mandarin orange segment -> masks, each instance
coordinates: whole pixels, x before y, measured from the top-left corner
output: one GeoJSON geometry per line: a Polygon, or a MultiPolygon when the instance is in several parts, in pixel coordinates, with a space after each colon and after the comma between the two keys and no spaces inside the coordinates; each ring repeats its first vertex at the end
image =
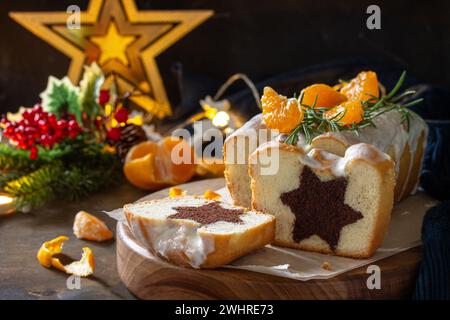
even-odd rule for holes
{"type": "Polygon", "coordinates": [[[102,241],[109,240],[113,237],[112,233],[108,228],[105,223],[96,217],[84,211],[77,212],[74,222],[73,229],[74,233],[78,239],[82,239],[101,242],[102,241]]]}
{"type": "Polygon", "coordinates": [[[211,200],[216,200],[221,198],[221,195],[211,190],[206,190],[204,193],[203,197],[206,199],[211,200]]]}
{"type": "Polygon", "coordinates": [[[158,189],[160,187],[164,186],[164,184],[156,183],[155,175],[154,154],[148,154],[142,158],[138,158],[124,164],[124,173],[127,179],[134,185],[139,188],[150,190],[158,189]]]}
{"type": "Polygon", "coordinates": [[[364,116],[364,110],[360,101],[347,101],[338,106],[335,107],[325,112],[323,115],[324,118],[334,121],[347,126],[351,126],[354,122],[356,124],[362,121],[364,116]]]}
{"type": "Polygon", "coordinates": [[[314,84],[309,86],[302,90],[303,94],[302,104],[312,107],[317,96],[317,101],[315,107],[318,108],[330,108],[335,106],[347,100],[345,96],[326,84],[314,84]]]}
{"type": "Polygon", "coordinates": [[[189,144],[189,143],[182,139],[172,137],[168,137],[163,139],[161,143],[162,149],[164,152],[164,158],[166,161],[166,165],[168,169],[171,176],[171,180],[170,184],[180,184],[188,181],[194,176],[195,172],[195,168],[194,157],[195,153],[193,148],[189,144]]]}
{"type": "Polygon", "coordinates": [[[261,99],[262,107],[263,119],[267,127],[272,129],[276,129],[283,133],[289,133],[303,121],[303,111],[300,107],[297,99],[292,98],[290,99],[277,93],[276,91],[269,87],[265,87],[263,95],[261,99]]]}
{"type": "Polygon", "coordinates": [[[148,190],[154,190],[159,189],[165,186],[183,183],[191,179],[195,173],[194,150],[187,142],[179,138],[171,137],[167,137],[158,142],[147,141],[139,144],[130,149],[125,161],[124,168],[125,175],[132,184],[140,188],[148,190]]]}
{"type": "Polygon", "coordinates": [[[379,97],[379,92],[378,81],[376,73],[372,71],[364,71],[359,73],[356,77],[349,82],[343,85],[340,91],[345,96],[350,100],[368,101],[374,97],[379,97]]]}
{"type": "Polygon", "coordinates": [[[184,190],[180,188],[176,187],[173,187],[169,189],[169,197],[172,198],[186,195],[187,192],[184,190]]]}

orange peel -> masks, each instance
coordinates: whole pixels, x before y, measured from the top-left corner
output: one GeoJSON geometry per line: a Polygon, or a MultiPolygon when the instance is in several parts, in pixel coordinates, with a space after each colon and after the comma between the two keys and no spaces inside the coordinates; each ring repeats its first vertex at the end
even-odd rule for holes
{"type": "Polygon", "coordinates": [[[63,265],[59,259],[53,256],[62,252],[64,242],[68,240],[69,238],[65,236],[60,236],[54,239],[43,243],[38,252],[37,257],[38,260],[41,265],[47,268],[53,267],[57,269],[65,272],[68,274],[74,275],[82,277],[86,277],[94,273],[95,266],[94,256],[91,249],[87,247],[84,247],[81,259],[73,262],[67,265],[63,265]]]}
{"type": "Polygon", "coordinates": [[[113,235],[104,222],[96,217],[84,211],[79,211],[75,217],[73,228],[74,234],[78,239],[82,239],[101,242],[112,239],[113,235]]]}
{"type": "Polygon", "coordinates": [[[63,268],[62,271],[64,271],[68,274],[70,274],[82,277],[86,277],[93,274],[95,269],[95,262],[93,253],[91,249],[87,247],[83,247],[82,252],[82,256],[80,260],[76,261],[64,266],[59,262],[59,259],[55,258],[58,262],[63,268]]]}
{"type": "Polygon", "coordinates": [[[169,189],[169,197],[172,198],[180,196],[182,196],[186,195],[187,192],[184,190],[180,188],[176,187],[173,187],[169,189]]]}
{"type": "Polygon", "coordinates": [[[203,195],[204,198],[210,200],[216,200],[221,198],[221,195],[211,190],[206,190],[203,195]]]}
{"type": "Polygon", "coordinates": [[[52,266],[53,255],[61,253],[62,251],[63,246],[64,242],[68,240],[69,238],[65,236],[60,236],[54,239],[43,243],[38,252],[37,257],[37,258],[41,265],[48,268],[52,266]]]}

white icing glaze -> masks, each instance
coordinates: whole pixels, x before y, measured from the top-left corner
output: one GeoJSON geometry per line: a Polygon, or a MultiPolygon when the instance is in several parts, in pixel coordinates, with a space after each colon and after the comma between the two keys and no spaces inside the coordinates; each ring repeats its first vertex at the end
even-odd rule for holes
{"type": "Polygon", "coordinates": [[[313,148],[306,156],[300,157],[300,161],[304,164],[312,168],[322,170],[330,169],[332,174],[336,177],[346,177],[346,168],[349,163],[354,160],[359,159],[375,164],[381,163],[385,161],[389,161],[390,157],[386,154],[382,152],[372,145],[364,143],[359,143],[351,146],[346,150],[344,157],[340,157],[334,154],[319,149],[313,148]],[[317,154],[322,161],[316,160],[317,154]]]}
{"type": "MultiPolygon", "coordinates": [[[[427,127],[424,120],[412,111],[410,111],[410,127],[408,132],[405,124],[401,124],[402,120],[401,115],[397,110],[392,110],[381,115],[373,120],[375,127],[369,126],[361,129],[356,132],[352,131],[330,132],[319,135],[325,137],[330,136],[342,141],[346,144],[351,145],[362,143],[370,144],[374,146],[384,153],[389,153],[391,147],[393,149],[396,175],[398,175],[400,167],[400,160],[407,144],[408,144],[412,160],[418,146],[418,140],[423,131],[425,133],[424,148],[426,143],[427,127]]],[[[247,126],[242,132],[237,131],[232,135],[237,135],[245,133],[248,134],[248,130],[258,130],[258,128],[265,128],[261,113],[250,120],[251,125],[247,126]]],[[[303,148],[304,152],[309,152],[313,147],[306,142],[304,135],[300,132],[297,146],[303,148]]],[[[274,137],[275,141],[283,142],[287,137],[285,134],[274,137]]],[[[411,170],[411,164],[407,170],[411,170]]],[[[320,136],[316,134],[313,138],[320,136]]]]}
{"type": "Polygon", "coordinates": [[[199,268],[207,258],[208,254],[214,251],[214,243],[213,239],[209,239],[199,234],[198,229],[202,226],[198,223],[180,224],[174,222],[159,225],[154,227],[149,230],[152,235],[151,239],[153,249],[166,258],[169,253],[178,251],[183,253],[188,257],[190,265],[194,268],[199,268]]]}
{"type": "Polygon", "coordinates": [[[381,163],[385,161],[389,161],[390,157],[386,154],[382,152],[371,144],[362,143],[358,143],[351,146],[346,150],[344,157],[337,160],[332,167],[332,171],[335,176],[345,176],[347,164],[356,159],[364,159],[364,160],[374,164],[381,163]]]}
{"type": "MultiPolygon", "coordinates": [[[[361,159],[373,164],[378,164],[386,161],[390,161],[391,159],[388,155],[382,152],[373,145],[365,143],[360,143],[349,146],[346,151],[344,157],[341,157],[317,148],[313,148],[306,154],[304,153],[302,148],[297,146],[299,158],[299,161],[303,164],[315,170],[330,170],[333,176],[338,177],[344,177],[347,175],[346,170],[347,166],[354,160],[361,159]]],[[[276,141],[271,141],[262,145],[258,148],[259,152],[265,149],[280,149],[284,143],[276,141]]],[[[256,155],[256,151],[255,153],[252,155],[256,155]]]]}

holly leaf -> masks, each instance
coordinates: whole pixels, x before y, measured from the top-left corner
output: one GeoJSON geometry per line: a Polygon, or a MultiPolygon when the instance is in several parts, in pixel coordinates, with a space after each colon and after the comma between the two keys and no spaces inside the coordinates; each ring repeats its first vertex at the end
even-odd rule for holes
{"type": "Polygon", "coordinates": [[[55,114],[59,118],[65,113],[69,113],[74,115],[79,123],[82,123],[81,111],[79,101],[79,88],[73,85],[67,77],[60,79],[50,76],[48,81],[47,88],[40,95],[42,102],[43,109],[48,112],[55,114]]]}
{"type": "Polygon", "coordinates": [[[98,115],[100,110],[99,105],[97,102],[99,97],[100,89],[104,81],[104,76],[102,71],[98,65],[94,62],[89,66],[85,66],[84,73],[80,84],[79,103],[81,111],[85,113],[90,119],[94,119],[98,115]]]}

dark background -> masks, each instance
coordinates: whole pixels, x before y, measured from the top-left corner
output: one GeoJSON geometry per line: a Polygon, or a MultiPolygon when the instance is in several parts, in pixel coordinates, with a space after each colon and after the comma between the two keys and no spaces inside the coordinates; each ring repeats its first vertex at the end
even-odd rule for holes
{"type": "MultiPolygon", "coordinates": [[[[174,85],[173,65],[177,62],[182,62],[184,73],[189,81],[205,84],[205,90],[213,95],[218,85],[235,72],[245,72],[256,82],[293,70],[327,62],[356,57],[375,59],[384,63],[394,63],[405,68],[416,77],[426,82],[450,86],[450,1],[367,1],[271,0],[249,1],[238,0],[216,1],[199,0],[191,1],[160,0],[156,1],[137,0],[138,9],[214,9],[215,15],[190,33],[158,57],[157,61],[171,98],[177,101],[178,93],[174,85]],[[371,3],[381,6],[381,30],[367,30],[366,25],[366,9],[371,3]]],[[[0,112],[16,110],[20,105],[32,105],[39,99],[38,94],[45,88],[48,75],[64,76],[68,68],[69,59],[16,23],[8,15],[8,11],[65,11],[68,5],[77,4],[85,11],[88,1],[64,0],[2,0],[0,6],[0,112]]]]}

